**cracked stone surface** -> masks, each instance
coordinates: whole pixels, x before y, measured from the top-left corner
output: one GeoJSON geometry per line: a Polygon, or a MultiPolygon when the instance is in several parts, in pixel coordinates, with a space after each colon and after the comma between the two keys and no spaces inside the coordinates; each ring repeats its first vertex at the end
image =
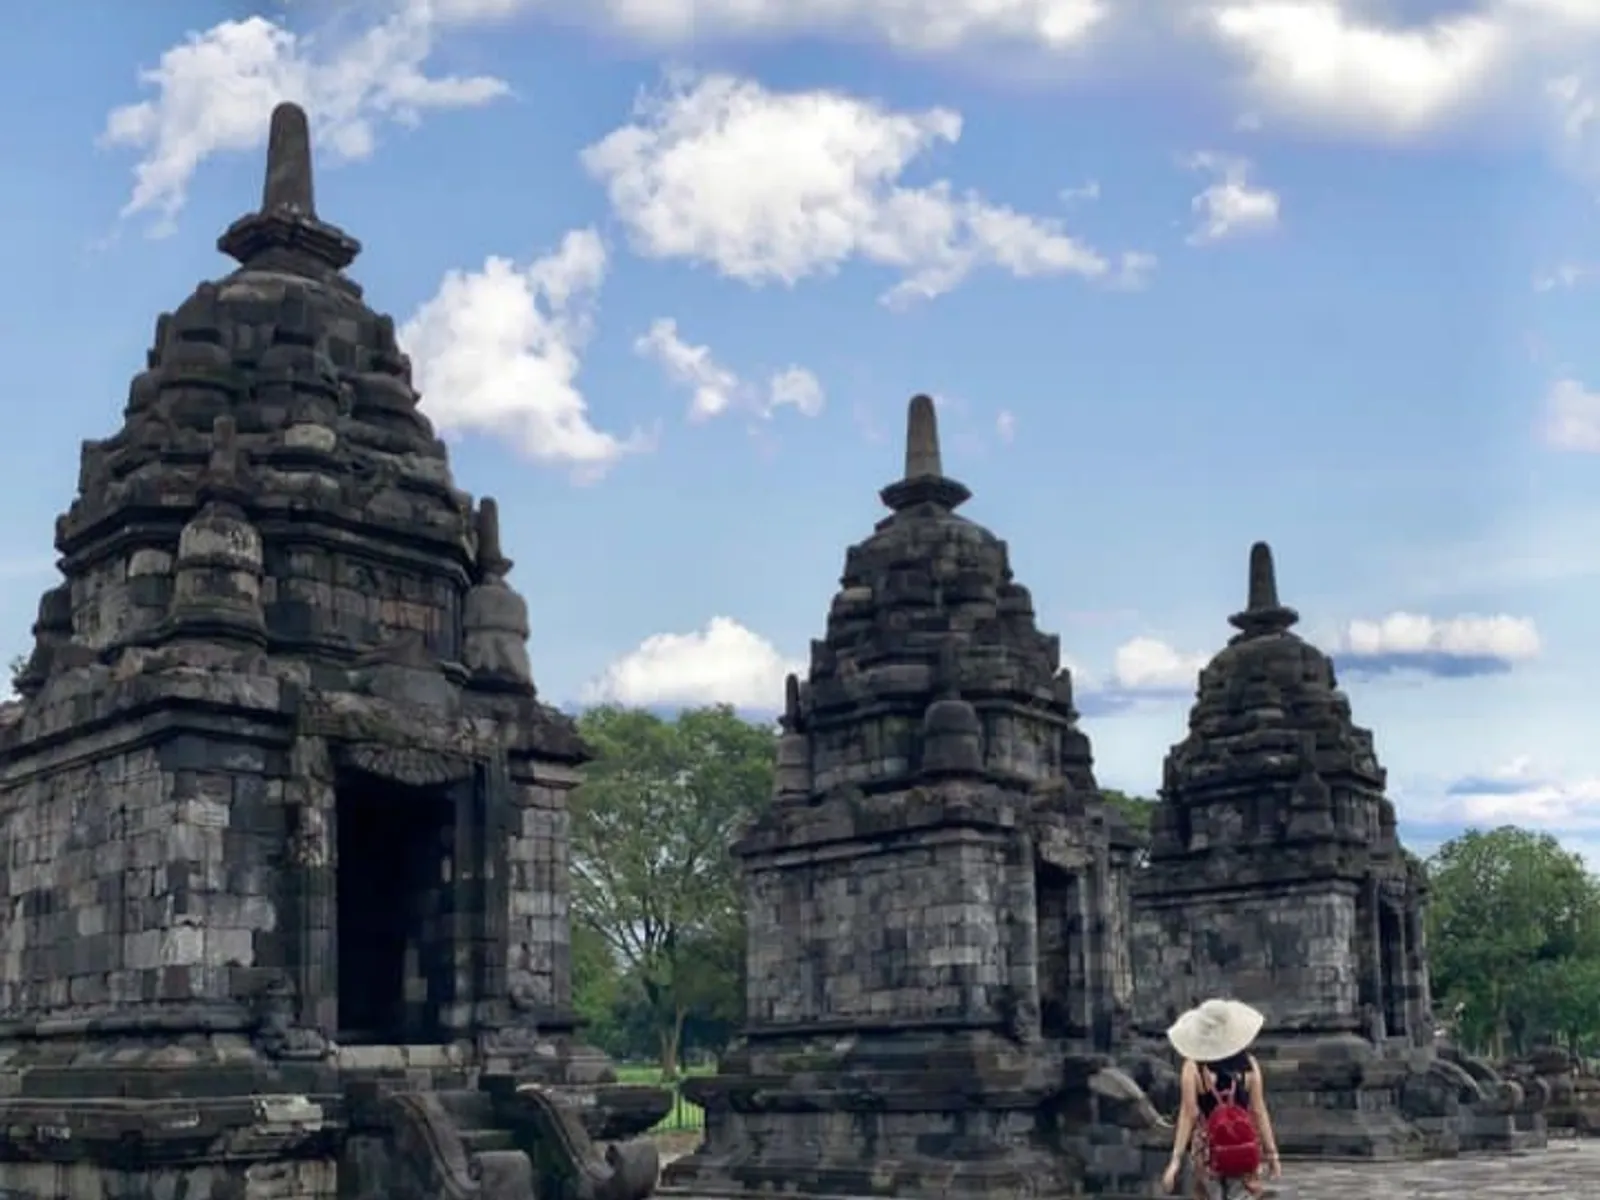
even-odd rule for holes
{"type": "MultiPolygon", "coordinates": [[[[1553,1143],[1548,1149],[1515,1154],[1471,1156],[1453,1160],[1396,1164],[1347,1164],[1299,1162],[1285,1163],[1284,1177],[1271,1186],[1274,1200],[1520,1200],[1537,1197],[1546,1200],[1585,1200],[1600,1194],[1600,1141],[1566,1141],[1553,1143]]],[[[1179,1200],[1190,1195],[1186,1187],[1178,1193],[1179,1200]]]]}
{"type": "Polygon", "coordinates": [[[1552,1200],[1572,1200],[1600,1196],[1600,1141],[1555,1142],[1547,1149],[1515,1154],[1465,1157],[1453,1160],[1400,1164],[1288,1163],[1275,1187],[1278,1200],[1463,1200],[1527,1200],[1536,1196],[1552,1200]]]}

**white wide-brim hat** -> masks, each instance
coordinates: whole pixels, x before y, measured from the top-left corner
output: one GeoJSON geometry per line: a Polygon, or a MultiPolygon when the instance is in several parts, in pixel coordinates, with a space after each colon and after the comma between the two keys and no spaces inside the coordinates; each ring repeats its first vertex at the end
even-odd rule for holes
{"type": "Polygon", "coordinates": [[[1181,1015],[1167,1031],[1169,1041],[1182,1057],[1198,1062],[1216,1062],[1241,1053],[1252,1044],[1265,1023],[1265,1015],[1249,1005],[1239,1001],[1223,999],[1210,999],[1181,1015]]]}

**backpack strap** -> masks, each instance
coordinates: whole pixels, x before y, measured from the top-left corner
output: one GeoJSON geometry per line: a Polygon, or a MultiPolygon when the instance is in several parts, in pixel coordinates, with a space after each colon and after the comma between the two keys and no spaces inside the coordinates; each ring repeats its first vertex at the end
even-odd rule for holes
{"type": "Polygon", "coordinates": [[[1217,1077],[1206,1068],[1202,1068],[1202,1079],[1206,1084],[1207,1091],[1215,1098],[1219,1105],[1236,1103],[1237,1091],[1240,1081],[1232,1076],[1224,1089],[1217,1077]]]}

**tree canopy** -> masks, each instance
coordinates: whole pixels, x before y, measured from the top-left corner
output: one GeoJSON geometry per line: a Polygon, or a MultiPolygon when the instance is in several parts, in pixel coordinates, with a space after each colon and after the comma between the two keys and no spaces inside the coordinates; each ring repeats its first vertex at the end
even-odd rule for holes
{"type": "Polygon", "coordinates": [[[1590,1046],[1600,1034],[1600,885],[1579,856],[1564,849],[1553,836],[1508,826],[1489,831],[1470,831],[1442,846],[1427,864],[1433,893],[1428,922],[1429,954],[1435,997],[1460,1014],[1458,1032],[1465,1042],[1496,1054],[1524,1051],[1539,1042],[1556,1041],[1577,1048],[1590,1046]]]}
{"type": "Polygon", "coordinates": [[[1130,795],[1117,789],[1101,789],[1101,797],[1127,821],[1134,830],[1143,833],[1148,833],[1151,824],[1152,812],[1157,803],[1155,799],[1130,795]]]}
{"type": "Polygon", "coordinates": [[[743,954],[742,900],[729,846],[740,828],[771,796],[776,741],[773,727],[744,722],[728,706],[687,710],[670,720],[645,710],[603,707],[583,713],[578,727],[596,756],[571,801],[572,906],[574,919],[575,990],[582,991],[581,1006],[615,1010],[633,997],[648,1015],[664,1073],[676,1072],[684,1026],[689,1020],[736,1025],[743,954]],[[599,940],[588,945],[586,960],[579,957],[581,936],[599,940]],[[608,964],[617,974],[609,984],[601,979],[608,964]]]}

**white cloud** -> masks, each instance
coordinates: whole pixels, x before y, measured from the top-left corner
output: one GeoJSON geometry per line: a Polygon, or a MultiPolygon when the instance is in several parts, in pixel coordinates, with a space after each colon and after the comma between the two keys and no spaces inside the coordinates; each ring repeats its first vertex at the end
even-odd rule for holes
{"type": "Polygon", "coordinates": [[[1581,382],[1571,379],[1563,379],[1554,383],[1547,394],[1541,432],[1546,443],[1556,449],[1600,454],[1600,393],[1589,390],[1581,382]]]}
{"type": "Polygon", "coordinates": [[[1513,792],[1491,792],[1483,794],[1457,794],[1461,815],[1466,822],[1489,824],[1543,825],[1566,829],[1600,829],[1600,779],[1591,778],[1571,781],[1530,782],[1525,789],[1513,792]]]}
{"type": "Polygon", "coordinates": [[[576,381],[582,349],[590,333],[594,298],[607,267],[605,247],[593,229],[569,232],[554,253],[522,267],[505,258],[490,257],[477,272],[451,271],[435,293],[402,327],[397,336],[409,355],[425,412],[445,432],[481,432],[503,439],[534,462],[571,467],[581,481],[596,478],[625,453],[645,447],[640,434],[625,441],[594,427],[576,381]]]}
{"type": "MultiPolygon", "coordinates": [[[[1017,42],[1057,49],[1078,45],[1102,25],[1112,8],[1106,0],[790,0],[558,0],[554,7],[648,41],[675,42],[731,35],[766,37],[824,32],[868,33],[902,48],[924,51],[948,50],[976,42],[1017,42]]],[[[549,0],[434,0],[437,5],[457,18],[496,17],[549,5],[549,0]]]]}
{"type": "Polygon", "coordinates": [[[1593,176],[1600,173],[1600,98],[1587,78],[1580,75],[1565,75],[1550,81],[1545,92],[1556,108],[1558,147],[1560,156],[1570,168],[1584,175],[1593,176]]]}
{"type": "Polygon", "coordinates": [[[1209,660],[1207,655],[1181,652],[1160,639],[1140,636],[1119,645],[1113,653],[1111,671],[1105,675],[1087,670],[1075,663],[1070,664],[1078,709],[1087,717],[1105,718],[1172,705],[1195,695],[1199,673],[1209,660]]]}
{"type": "Polygon", "coordinates": [[[1597,273],[1596,267],[1575,263],[1561,263],[1549,271],[1535,277],[1534,289],[1539,292],[1547,292],[1557,290],[1570,290],[1594,278],[1597,273]]]}
{"type": "Polygon", "coordinates": [[[122,215],[151,214],[153,233],[167,233],[186,200],[189,181],[200,164],[215,153],[248,151],[264,144],[271,109],[280,101],[295,100],[306,107],[322,152],[335,158],[360,159],[372,153],[380,123],[413,124],[428,110],[479,106],[507,93],[503,81],[483,76],[430,76],[423,69],[433,50],[434,30],[426,5],[418,0],[354,37],[303,35],[260,16],[221,23],[166,50],[155,67],[140,72],[140,83],[155,90],[153,98],[115,108],[107,117],[101,144],[139,150],[134,187],[122,215]]]}
{"type": "Polygon", "coordinates": [[[1214,5],[1204,17],[1214,35],[1244,60],[1249,88],[1262,106],[1348,130],[1407,136],[1430,127],[1477,99],[1510,56],[1517,27],[1501,13],[1443,16],[1422,27],[1393,27],[1356,15],[1355,5],[1334,0],[1240,0],[1214,5]]]}
{"type": "Polygon", "coordinates": [[[734,403],[735,395],[741,386],[737,376],[715,360],[708,346],[687,344],[679,335],[676,322],[666,317],[653,322],[648,331],[635,341],[635,350],[658,363],[671,379],[693,389],[689,415],[691,420],[705,420],[722,414],[734,403]]]}
{"type": "MultiPolygon", "coordinates": [[[[1459,119],[1486,101],[1510,101],[1543,87],[1556,105],[1568,152],[1597,168],[1596,99],[1580,73],[1600,40],[1600,7],[1589,0],[1482,0],[1475,10],[1408,24],[1385,22],[1369,0],[864,0],[438,0],[379,0],[380,20],[354,28],[347,20],[306,33],[259,15],[220,23],[173,46],[138,77],[155,95],[110,112],[100,141],[141,152],[126,213],[153,215],[155,231],[169,230],[196,168],[214,153],[250,150],[262,142],[271,105],[290,98],[308,106],[324,156],[357,160],[371,153],[383,124],[412,124],[430,110],[480,106],[508,93],[504,80],[482,76],[427,73],[438,40],[453,29],[529,14],[576,17],[649,42],[679,43],[721,36],[864,35],[907,50],[944,53],[1000,43],[1041,52],[1061,69],[1081,72],[1081,48],[1118,32],[1171,39],[1174,55],[1194,54],[1198,43],[1220,44],[1237,62],[1251,96],[1250,118],[1295,116],[1345,132],[1409,137],[1459,119]]],[[[996,265],[1006,254],[986,244],[969,213],[996,207],[944,184],[910,190],[895,186],[906,161],[960,132],[954,113],[912,114],[910,132],[876,148],[900,159],[860,159],[858,135],[881,137],[885,113],[856,103],[867,118],[849,128],[848,108],[835,107],[832,140],[812,150],[821,159],[838,150],[842,175],[858,177],[822,220],[844,220],[842,252],[807,255],[801,275],[829,268],[853,252],[921,279],[958,278],[977,264],[996,265]],[[870,211],[847,211],[846,193],[871,199],[870,211]],[[873,251],[859,246],[864,228],[876,228],[873,251]],[[889,216],[907,228],[898,238],[885,231],[889,216]]],[[[1039,273],[1076,272],[1124,283],[1123,272],[1040,218],[1021,218],[1032,251],[1012,250],[1039,273]]],[[[721,145],[737,130],[729,119],[721,145]]],[[[815,229],[801,236],[827,242],[815,229]]],[[[722,179],[706,190],[725,193],[722,179]]],[[[776,149],[766,161],[783,165],[776,149]]]]}
{"type": "Polygon", "coordinates": [[[1113,656],[1112,685],[1125,692],[1152,692],[1163,693],[1192,691],[1196,685],[1198,673],[1208,660],[1207,655],[1182,653],[1163,641],[1148,637],[1137,637],[1118,647],[1113,656]]]}
{"type": "Polygon", "coordinates": [[[1250,183],[1251,165],[1245,160],[1203,152],[1190,157],[1189,164],[1192,169],[1210,172],[1215,176],[1215,181],[1193,198],[1191,206],[1198,218],[1198,224],[1189,237],[1190,244],[1206,244],[1245,234],[1268,231],[1276,227],[1280,217],[1280,198],[1274,191],[1250,183]]]}
{"type": "Polygon", "coordinates": [[[1441,618],[1397,611],[1377,620],[1355,620],[1348,624],[1339,643],[1345,656],[1355,659],[1374,659],[1416,657],[1491,661],[1508,664],[1537,658],[1542,644],[1532,620],[1502,614],[1489,616],[1469,615],[1441,618]]]}
{"type": "Polygon", "coordinates": [[[1564,75],[1547,83],[1547,95],[1558,105],[1561,132],[1573,142],[1581,142],[1600,118],[1600,106],[1584,78],[1578,75],[1564,75]]]}
{"type": "MultiPolygon", "coordinates": [[[[1506,616],[1469,616],[1441,619],[1396,612],[1376,621],[1352,621],[1339,640],[1341,662],[1375,673],[1410,670],[1446,677],[1493,673],[1538,656],[1540,638],[1531,620],[1506,616]]],[[[1074,671],[1083,710],[1092,715],[1110,715],[1191,696],[1210,655],[1185,652],[1156,637],[1139,636],[1120,645],[1114,650],[1111,671],[1103,678],[1074,671]]]]}
{"type": "Polygon", "coordinates": [[[1554,832],[1600,831],[1600,778],[1582,776],[1569,779],[1558,778],[1558,774],[1541,770],[1525,756],[1490,772],[1453,781],[1435,804],[1437,815],[1480,826],[1507,824],[1538,827],[1554,832]]]}
{"type": "MultiPolygon", "coordinates": [[[[1070,235],[1054,220],[1028,216],[941,181],[915,188],[900,181],[909,164],[934,146],[955,143],[963,132],[960,115],[947,109],[895,113],[873,102],[830,91],[774,93],[747,79],[679,76],[665,91],[640,100],[634,120],[583,151],[583,164],[606,188],[613,209],[639,254],[701,262],[747,284],[794,283],[858,259],[898,272],[902,278],[883,298],[895,306],[946,293],[977,268],[998,268],[1018,277],[1072,274],[1113,284],[1125,280],[1117,263],[1070,235]]],[[[1143,256],[1131,267],[1149,270],[1143,256]]]]}
{"type": "Polygon", "coordinates": [[[1070,203],[1099,200],[1101,193],[1101,187],[1099,181],[1092,179],[1082,185],[1063,189],[1058,196],[1063,203],[1070,203]]]}
{"type": "Polygon", "coordinates": [[[1016,417],[1010,410],[1001,410],[996,417],[996,432],[1002,443],[1010,444],[1014,441],[1016,430],[1016,417]]]}
{"type": "Polygon", "coordinates": [[[791,408],[805,417],[817,417],[826,405],[822,386],[813,373],[794,364],[772,374],[763,390],[757,390],[717,360],[708,346],[691,344],[683,340],[673,319],[659,318],[635,343],[635,350],[659,364],[671,380],[692,390],[689,419],[698,422],[719,416],[737,407],[751,411],[764,418],[770,418],[778,408],[791,408]]]}
{"type": "Polygon", "coordinates": [[[685,634],[663,633],[648,637],[635,649],[610,665],[585,690],[585,702],[608,702],[629,705],[681,704],[694,705],[724,703],[743,708],[776,709],[782,706],[785,676],[806,670],[802,661],[786,658],[771,643],[730,617],[714,616],[703,630],[685,634]]]}
{"type": "Polygon", "coordinates": [[[803,416],[814,417],[821,413],[825,405],[825,394],[815,375],[803,368],[792,365],[773,374],[768,384],[764,414],[769,415],[775,410],[782,407],[792,407],[803,416]]]}

